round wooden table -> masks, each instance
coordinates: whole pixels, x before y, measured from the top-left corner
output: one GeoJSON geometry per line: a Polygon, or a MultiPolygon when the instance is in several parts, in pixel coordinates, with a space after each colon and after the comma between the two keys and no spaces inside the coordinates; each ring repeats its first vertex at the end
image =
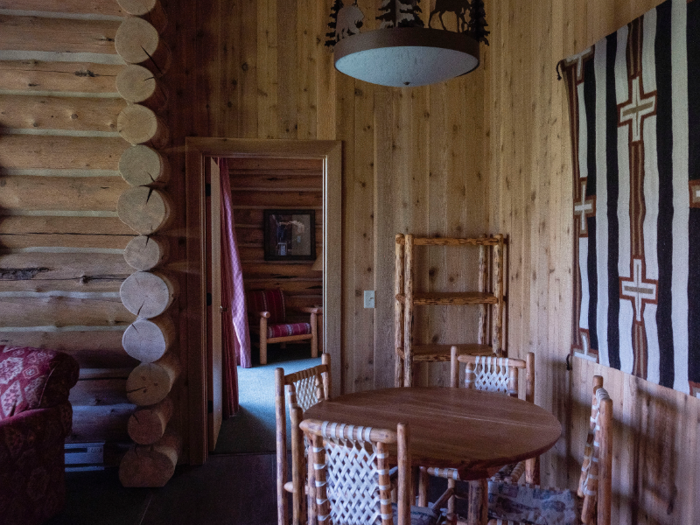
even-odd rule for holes
{"type": "MultiPolygon", "coordinates": [[[[410,430],[410,450],[413,464],[427,467],[456,468],[462,480],[481,480],[472,486],[477,490],[481,486],[480,502],[486,499],[486,479],[502,466],[540,455],[552,447],[561,436],[561,425],[551,413],[533,404],[504,395],[463,388],[424,387],[392,388],[349,394],[318,403],[304,413],[305,418],[340,422],[395,430],[397,423],[408,423],[410,430]]],[[[476,523],[486,523],[486,512],[483,508],[476,523]]]]}

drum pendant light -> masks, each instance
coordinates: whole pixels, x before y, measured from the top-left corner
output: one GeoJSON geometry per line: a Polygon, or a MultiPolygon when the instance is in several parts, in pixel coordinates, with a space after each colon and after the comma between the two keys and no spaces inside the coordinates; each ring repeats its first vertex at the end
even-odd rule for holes
{"type": "Polygon", "coordinates": [[[483,0],[436,0],[435,8],[430,14],[427,29],[421,18],[420,0],[380,0],[380,28],[362,32],[364,15],[356,3],[344,4],[342,0],[334,0],[326,45],[334,47],[334,62],[337,70],[350,76],[374,84],[397,87],[415,87],[441,82],[466,74],[478,67],[480,61],[479,41],[488,44],[483,0]]]}

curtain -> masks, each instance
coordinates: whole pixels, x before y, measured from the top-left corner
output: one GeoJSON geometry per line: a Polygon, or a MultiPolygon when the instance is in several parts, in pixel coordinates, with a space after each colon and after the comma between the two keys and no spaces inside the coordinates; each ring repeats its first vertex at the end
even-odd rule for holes
{"type": "Polygon", "coordinates": [[[231,417],[238,409],[237,364],[246,368],[251,367],[251,354],[249,330],[248,326],[242,269],[236,241],[229,175],[228,162],[226,158],[219,158],[220,177],[221,213],[221,243],[222,305],[226,307],[222,317],[222,339],[224,394],[224,417],[231,417]]]}

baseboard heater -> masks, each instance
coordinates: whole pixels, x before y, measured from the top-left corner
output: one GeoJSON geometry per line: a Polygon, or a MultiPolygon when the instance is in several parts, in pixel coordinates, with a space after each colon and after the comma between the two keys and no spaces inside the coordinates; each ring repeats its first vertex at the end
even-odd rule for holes
{"type": "Polygon", "coordinates": [[[104,457],[105,442],[99,442],[97,443],[85,443],[65,444],[65,458],[66,472],[88,471],[95,470],[104,470],[105,466],[104,457]]]}

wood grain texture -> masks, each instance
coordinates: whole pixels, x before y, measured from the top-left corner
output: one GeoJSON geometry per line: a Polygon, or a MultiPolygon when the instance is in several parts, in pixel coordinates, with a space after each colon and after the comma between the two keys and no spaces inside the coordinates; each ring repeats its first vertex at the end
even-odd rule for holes
{"type": "Polygon", "coordinates": [[[0,234],[0,249],[15,251],[31,249],[59,248],[60,249],[79,248],[91,250],[98,250],[102,249],[113,250],[125,250],[129,242],[134,237],[121,235],[97,235],[77,234],[55,235],[18,234],[4,235],[0,234]]]}
{"type": "Polygon", "coordinates": [[[7,327],[58,326],[73,326],[78,318],[83,325],[94,326],[106,326],[123,325],[133,322],[136,317],[125,309],[118,298],[46,297],[0,297],[0,326],[7,327]]]}
{"type": "Polygon", "coordinates": [[[73,424],[71,434],[66,441],[72,443],[105,441],[110,442],[128,442],[127,425],[128,420],[134,409],[134,405],[126,403],[117,405],[93,406],[76,406],[73,410],[73,424]],[[94,423],[99,420],[99,424],[94,423]]]}
{"type": "Polygon", "coordinates": [[[113,405],[127,403],[125,389],[126,381],[126,377],[122,378],[116,378],[81,380],[71,389],[70,393],[69,400],[73,406],[86,406],[113,405]]]}
{"type": "Polygon", "coordinates": [[[120,177],[58,177],[12,176],[4,177],[0,175],[0,208],[7,210],[60,210],[83,211],[116,211],[119,195],[130,186],[120,177]]]}
{"type": "Polygon", "coordinates": [[[48,281],[66,281],[67,287],[73,289],[85,287],[94,281],[118,281],[120,285],[133,271],[124,260],[122,254],[102,253],[53,253],[27,252],[5,254],[0,256],[0,279],[4,285],[13,282],[22,282],[30,286],[39,286],[48,281]]]}
{"type": "Polygon", "coordinates": [[[584,409],[590,402],[590,387],[593,375],[603,375],[614,406],[612,523],[670,524],[700,521],[700,509],[696,503],[700,483],[695,456],[698,444],[698,412],[700,400],[579,359],[574,359],[572,372],[567,372],[564,361],[571,343],[572,224],[571,151],[566,93],[563,82],[557,82],[556,62],[582,50],[660,3],[656,0],[582,1],[524,3],[511,0],[504,2],[487,1],[489,24],[496,28],[485,56],[488,89],[485,100],[485,127],[489,133],[486,156],[489,181],[489,223],[491,230],[509,234],[509,270],[505,282],[511,308],[506,317],[509,357],[522,357],[530,350],[537,355],[536,403],[551,410],[570,430],[542,460],[542,486],[573,487],[569,480],[578,478],[588,415],[584,409]]]}
{"type": "Polygon", "coordinates": [[[60,97],[13,95],[0,94],[0,127],[21,129],[113,132],[117,131],[117,117],[126,105],[125,101],[118,98],[60,97]]]}
{"type": "Polygon", "coordinates": [[[125,440],[126,411],[133,407],[127,403],[125,385],[129,370],[139,363],[125,353],[120,344],[124,330],[135,318],[118,300],[118,288],[130,272],[121,254],[134,233],[115,216],[118,197],[129,186],[117,173],[117,164],[126,144],[116,136],[118,116],[127,103],[116,95],[115,78],[122,67],[79,62],[83,60],[117,62],[114,39],[121,12],[116,2],[99,1],[81,7],[77,2],[39,2],[24,0],[0,7],[9,10],[0,15],[0,49],[10,52],[5,57],[55,57],[58,62],[23,59],[0,61],[0,214],[0,339],[7,344],[21,344],[61,350],[75,357],[81,366],[81,378],[69,397],[75,411],[73,433],[69,441],[102,441],[125,440]],[[21,11],[40,12],[40,16],[22,16],[21,11]]]}
{"type": "Polygon", "coordinates": [[[7,9],[29,11],[38,11],[64,13],[79,14],[94,14],[116,16],[123,16],[126,15],[115,0],[97,0],[87,3],[82,0],[63,0],[56,2],[48,2],[44,0],[0,0],[0,9],[7,9]]]}
{"type": "Polygon", "coordinates": [[[4,168],[17,168],[21,169],[38,168],[65,169],[97,169],[116,170],[120,156],[129,145],[120,138],[52,136],[4,135],[0,141],[0,165],[4,168]]]}
{"type": "Polygon", "coordinates": [[[60,217],[50,216],[0,216],[0,234],[13,235],[84,235],[97,235],[114,236],[133,235],[133,231],[116,217],[76,217],[64,216],[60,217]]]}
{"type": "Polygon", "coordinates": [[[174,409],[172,399],[167,398],[155,405],[139,408],[130,416],[128,424],[128,431],[129,435],[137,444],[144,445],[149,445],[154,443],[162,437],[171,418],[174,409]]]}
{"type": "Polygon", "coordinates": [[[362,424],[376,428],[391,428],[399,422],[407,423],[411,429],[410,451],[414,465],[454,468],[458,469],[461,479],[470,480],[486,477],[488,472],[505,464],[528,458],[552,447],[561,434],[561,424],[549,413],[536,405],[511,397],[471,389],[411,387],[386,389],[350,394],[330,399],[313,406],[304,413],[304,417],[324,421],[341,421],[348,424],[362,424]],[[489,425],[474,424],[488,418],[489,425]]]}
{"type": "MultiPolygon", "coordinates": [[[[168,120],[172,133],[170,156],[174,174],[167,189],[179,211],[188,206],[183,183],[185,136],[303,138],[307,132],[319,139],[343,140],[343,237],[342,374],[333,381],[346,392],[393,384],[393,332],[385,330],[393,320],[393,237],[396,232],[450,236],[476,235],[484,231],[508,233],[510,241],[505,286],[511,308],[506,314],[506,349],[515,358],[533,350],[537,355],[537,403],[554,411],[567,430],[563,439],[542,460],[542,485],[568,486],[580,459],[581,428],[592,374],[602,372],[615,405],[615,444],[624,443],[614,461],[613,522],[664,523],[700,523],[696,501],[700,487],[694,452],[698,446],[698,401],[577,360],[570,375],[563,364],[570,341],[571,293],[571,160],[564,86],[556,81],[555,62],[581,50],[658,4],[659,0],[486,1],[487,17],[493,33],[478,71],[443,84],[413,89],[372,88],[372,102],[354,92],[363,86],[334,71],[331,54],[323,47],[329,7],[319,1],[312,12],[298,13],[304,3],[169,0],[166,9],[172,27],[177,20],[178,29],[164,36],[177,64],[166,76],[172,95],[168,120]],[[313,58],[316,67],[303,65],[304,77],[280,77],[278,46],[282,40],[292,46],[294,61],[313,58]],[[361,292],[368,282],[376,292],[376,309],[370,313],[362,307],[361,292]],[[304,108],[296,129],[284,130],[276,123],[290,121],[290,108],[304,108]],[[315,132],[305,111],[317,111],[315,132]],[[362,241],[371,223],[371,243],[362,241]]],[[[29,276],[22,280],[1,280],[2,289],[111,290],[132,272],[119,254],[3,254],[0,269],[29,276]]],[[[0,142],[1,168],[115,169],[127,143],[120,139],[2,135],[0,142]]],[[[97,93],[115,92],[114,79],[120,67],[85,63],[0,61],[0,89],[97,93]]],[[[0,217],[0,230],[46,233],[129,235],[130,229],[115,218],[0,217]]],[[[126,420],[119,408],[88,407],[102,412],[76,412],[75,434],[97,440],[109,436],[125,438],[126,420]],[[105,422],[102,429],[83,425],[96,417],[105,422]],[[119,426],[108,423],[121,415],[119,426]]],[[[429,323],[419,327],[421,343],[466,339],[460,314],[436,310],[429,323]]],[[[459,256],[445,260],[430,256],[429,265],[446,269],[422,284],[430,291],[471,282],[459,256]]],[[[37,0],[5,3],[4,8],[115,13],[104,9],[119,9],[115,1],[45,3],[37,0]]],[[[7,333],[23,340],[87,349],[91,335],[7,333]]],[[[262,209],[235,210],[236,224],[261,224],[262,209]]],[[[317,296],[291,296],[288,304],[317,305],[317,296]]],[[[187,390],[176,385],[175,405],[188,409],[187,390]]],[[[432,366],[425,378],[435,385],[446,372],[432,366]]],[[[177,211],[172,228],[184,236],[184,213],[177,211]]],[[[358,1],[366,14],[377,8],[374,0],[358,1]]],[[[184,259],[184,248],[176,245],[172,260],[184,259]]],[[[175,415],[173,423],[187,429],[187,418],[175,415]]],[[[262,253],[255,253],[246,266],[262,261],[262,253]]],[[[187,330],[182,327],[180,342],[187,349],[187,330]]],[[[95,335],[95,346],[102,349],[102,336],[95,335]]]]}
{"type": "Polygon", "coordinates": [[[0,50],[52,51],[78,53],[82,52],[93,53],[116,54],[114,42],[119,25],[119,21],[91,20],[60,18],[49,18],[29,16],[16,16],[0,15],[0,50]]]}
{"type": "Polygon", "coordinates": [[[116,93],[115,80],[123,66],[88,63],[52,62],[33,60],[23,60],[19,61],[0,61],[0,89],[7,90],[19,90],[27,92],[45,91],[68,93],[74,92],[83,93],[116,93]]]}

